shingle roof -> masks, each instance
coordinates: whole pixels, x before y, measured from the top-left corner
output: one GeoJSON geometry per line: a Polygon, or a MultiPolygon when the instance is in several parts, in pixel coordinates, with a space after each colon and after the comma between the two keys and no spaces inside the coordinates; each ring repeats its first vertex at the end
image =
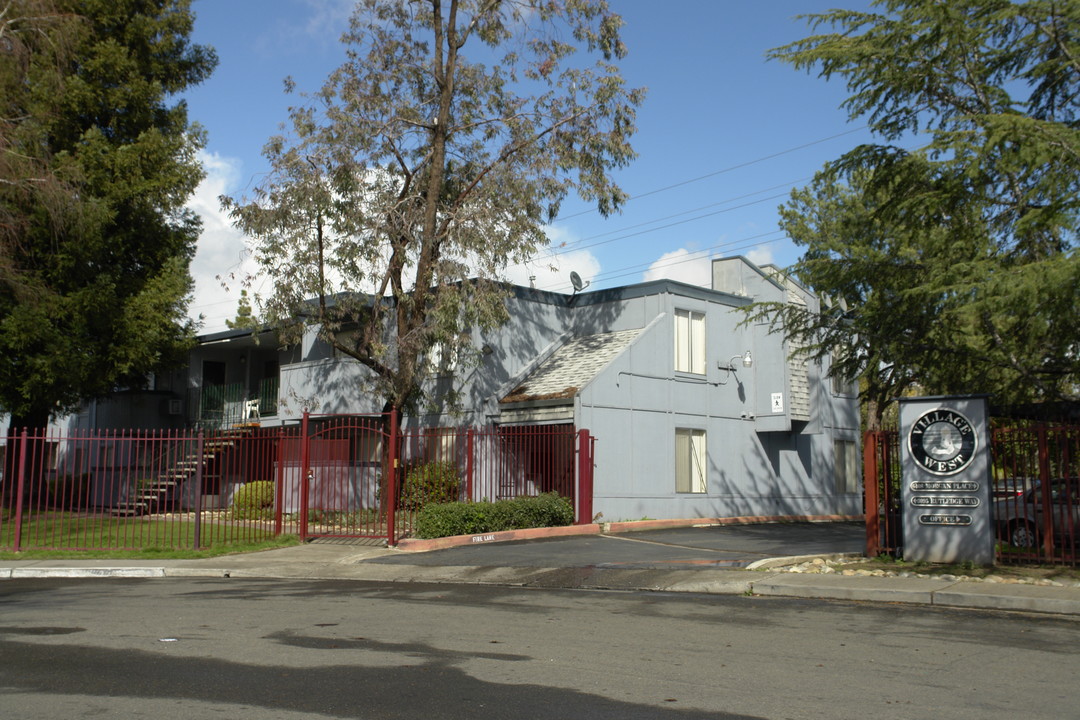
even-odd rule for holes
{"type": "Polygon", "coordinates": [[[499,402],[505,403],[555,399],[571,399],[641,333],[641,328],[597,334],[575,338],[565,344],[527,376],[525,380],[499,402]]]}

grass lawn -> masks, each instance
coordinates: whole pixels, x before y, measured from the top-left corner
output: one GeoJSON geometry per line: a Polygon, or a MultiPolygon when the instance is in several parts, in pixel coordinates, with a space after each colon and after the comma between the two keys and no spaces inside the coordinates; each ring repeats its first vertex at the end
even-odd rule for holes
{"type": "Polygon", "coordinates": [[[273,523],[248,521],[237,523],[205,520],[197,525],[193,519],[154,515],[135,518],[121,518],[100,514],[49,512],[23,517],[20,538],[20,552],[15,553],[15,521],[9,513],[0,516],[0,559],[20,559],[74,557],[81,558],[121,557],[132,558],[195,558],[287,546],[300,542],[294,535],[274,536],[273,523]]]}

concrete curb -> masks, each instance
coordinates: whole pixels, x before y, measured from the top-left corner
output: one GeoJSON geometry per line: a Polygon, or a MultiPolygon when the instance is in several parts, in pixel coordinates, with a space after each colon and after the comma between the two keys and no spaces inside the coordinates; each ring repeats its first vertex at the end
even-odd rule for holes
{"type": "Polygon", "coordinates": [[[97,578],[240,578],[302,581],[329,580],[399,583],[466,584],[552,589],[583,589],[743,595],[907,604],[958,608],[1080,616],[1080,589],[1008,584],[976,583],[937,579],[754,572],[743,570],[668,570],[589,567],[541,567],[426,566],[366,563],[361,560],[355,563],[288,563],[257,565],[240,563],[232,567],[167,566],[163,567],[0,567],[0,579],[97,578]]]}
{"type": "Polygon", "coordinates": [[[935,592],[933,596],[933,604],[954,607],[1047,613],[1067,615],[1080,615],[1080,594],[1073,594],[1070,598],[1055,588],[1043,586],[1019,585],[1003,585],[991,583],[957,583],[945,589],[935,592]]]}
{"type": "MultiPolygon", "coordinates": [[[[0,562],[0,579],[91,578],[243,578],[300,582],[326,580],[389,583],[469,584],[552,589],[588,589],[742,595],[916,604],[983,610],[1030,612],[1080,617],[1080,587],[961,581],[950,579],[809,573],[770,572],[774,568],[826,557],[821,554],[768,558],[752,563],[747,569],[647,567],[608,565],[557,567],[502,566],[449,566],[369,561],[407,553],[493,542],[532,540],[618,531],[673,528],[707,524],[787,522],[793,518],[758,517],[720,520],[700,519],[643,521],[511,531],[474,536],[403,541],[404,548],[314,543],[241,555],[229,555],[203,560],[137,561],[121,566],[107,560],[33,560],[0,562]]],[[[858,557],[858,553],[837,553],[830,557],[858,557]]]]}
{"type": "Polygon", "coordinates": [[[779,573],[753,582],[752,592],[756,595],[886,602],[898,602],[930,605],[934,603],[934,593],[955,585],[955,581],[947,581],[913,578],[905,579],[901,582],[892,582],[895,578],[837,576],[833,575],[779,573]]]}
{"type": "Polygon", "coordinates": [[[602,523],[603,532],[614,534],[628,532],[689,527],[708,527],[728,525],[742,525],[799,522],[821,523],[830,522],[864,522],[865,515],[830,515],[784,516],[748,516],[717,518],[702,518],[626,521],[602,523]]]}
{"type": "Polygon", "coordinates": [[[396,549],[403,552],[422,552],[483,543],[502,542],[600,534],[602,527],[598,524],[577,525],[504,531],[472,535],[464,535],[430,539],[420,539],[408,538],[399,540],[396,549]]]}
{"type": "Polygon", "coordinates": [[[864,515],[832,515],[786,516],[745,516],[725,518],[694,518],[608,522],[545,528],[526,529],[428,539],[407,538],[399,540],[396,549],[403,552],[424,552],[468,545],[600,534],[611,534],[691,527],[806,522],[863,522],[864,515]]]}
{"type": "Polygon", "coordinates": [[[788,556],[769,558],[752,562],[746,566],[745,570],[763,570],[809,562],[815,559],[832,560],[840,560],[850,558],[860,558],[864,556],[860,553],[834,553],[830,554],[817,554],[788,556]]]}
{"type": "Polygon", "coordinates": [[[17,567],[8,569],[7,579],[73,578],[111,577],[122,578],[158,578],[166,576],[166,569],[162,567],[71,567],[64,568],[51,567],[17,567]]]}

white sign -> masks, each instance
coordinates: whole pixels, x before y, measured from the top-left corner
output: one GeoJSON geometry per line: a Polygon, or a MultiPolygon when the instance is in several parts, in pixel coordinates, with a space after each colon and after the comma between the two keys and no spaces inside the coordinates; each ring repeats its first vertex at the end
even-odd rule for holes
{"type": "Polygon", "coordinates": [[[981,504],[979,498],[967,496],[912,496],[910,499],[910,504],[915,507],[977,507],[981,504]]]}
{"type": "Polygon", "coordinates": [[[924,514],[919,516],[919,523],[923,525],[952,526],[970,526],[973,518],[969,515],[924,514]]]}
{"type": "Polygon", "coordinates": [[[771,407],[773,413],[784,413],[784,406],[783,393],[771,393],[771,407]]]}

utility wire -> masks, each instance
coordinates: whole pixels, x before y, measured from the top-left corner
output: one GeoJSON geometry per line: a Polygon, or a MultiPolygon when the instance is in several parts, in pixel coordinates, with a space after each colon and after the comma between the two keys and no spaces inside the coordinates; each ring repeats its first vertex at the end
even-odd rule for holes
{"type": "MultiPolygon", "coordinates": [[[[691,252],[687,256],[658,263],[653,261],[613,269],[596,275],[592,280],[598,282],[622,277],[640,272],[642,268],[665,268],[688,262],[698,261],[710,257],[717,251],[724,250],[728,251],[745,249],[773,243],[783,239],[783,237],[773,237],[767,240],[762,240],[770,236],[783,235],[784,231],[779,229],[729,241],[691,252]]],[[[551,290],[565,286],[565,281],[543,285],[540,289],[551,290]]]]}
{"type": "MultiPolygon", "coordinates": [[[[727,204],[781,188],[788,188],[811,179],[810,177],[803,177],[794,180],[701,206],[662,217],[607,231],[568,242],[558,247],[560,252],[579,249],[580,244],[591,240],[649,225],[667,220],[691,213],[727,204]]],[[[764,200],[773,199],[778,196],[773,196],[764,200]]]]}
{"type": "MultiPolygon", "coordinates": [[[[824,138],[807,143],[728,167],[703,175],[629,197],[628,202],[664,192],[703,180],[750,166],[848,135],[865,130],[869,125],[863,125],[856,128],[824,138]]],[[[552,224],[597,211],[594,207],[568,215],[558,217],[552,224]]]]}
{"type": "Polygon", "coordinates": [[[784,197],[786,197],[788,193],[781,193],[753,201],[715,211],[690,218],[631,233],[585,245],[568,246],[564,248],[559,248],[546,257],[553,257],[575,251],[594,247],[674,227],[728,212],[784,197]]]}

